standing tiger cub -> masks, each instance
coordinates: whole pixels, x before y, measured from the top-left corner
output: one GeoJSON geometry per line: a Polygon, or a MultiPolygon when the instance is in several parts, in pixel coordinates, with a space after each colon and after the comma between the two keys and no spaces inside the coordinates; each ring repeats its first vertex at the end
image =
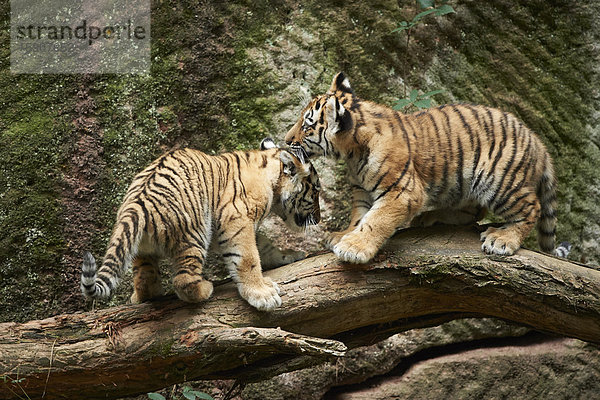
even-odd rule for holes
{"type": "Polygon", "coordinates": [[[482,250],[487,253],[510,255],[516,251],[537,221],[539,246],[548,253],[554,249],[556,195],[552,161],[545,147],[538,137],[511,114],[496,109],[474,105],[447,105],[408,115],[402,114],[382,105],[360,100],[355,96],[347,78],[340,72],[335,76],[328,92],[311,100],[284,139],[293,148],[301,147],[307,155],[328,155],[346,160],[353,191],[351,221],[347,230],[330,235],[330,244],[335,254],[344,261],[362,263],[369,261],[383,244],[398,229],[413,224],[429,225],[436,221],[447,223],[468,223],[479,219],[482,207],[507,220],[501,228],[489,228],[481,234],[482,250]]]}
{"type": "Polygon", "coordinates": [[[276,148],[272,140],[264,139],[260,151],[236,152],[213,156],[191,149],[176,150],[163,155],[135,177],[127,192],[117,215],[117,219],[102,266],[97,271],[94,257],[86,252],[82,268],[81,287],[84,296],[92,298],[107,298],[117,285],[122,274],[133,263],[134,292],[131,299],[135,304],[162,294],[157,262],[164,256],[171,258],[174,265],[173,287],[180,300],[198,302],[206,299],[212,294],[213,284],[202,277],[201,272],[210,245],[220,253],[242,297],[259,310],[270,310],[281,305],[277,284],[263,276],[261,270],[261,255],[263,266],[279,266],[303,258],[303,253],[276,249],[263,235],[257,235],[257,228],[271,209],[291,227],[302,227],[318,223],[320,218],[318,176],[310,162],[303,163],[294,154],[276,148]]]}

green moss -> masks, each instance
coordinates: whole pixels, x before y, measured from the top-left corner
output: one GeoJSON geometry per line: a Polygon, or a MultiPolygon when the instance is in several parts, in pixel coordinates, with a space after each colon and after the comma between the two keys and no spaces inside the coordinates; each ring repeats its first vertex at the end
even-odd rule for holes
{"type": "Polygon", "coordinates": [[[242,4],[230,4],[228,11],[236,27],[235,38],[233,42],[233,54],[227,65],[226,71],[227,77],[227,92],[231,102],[227,108],[227,123],[224,127],[225,133],[224,148],[232,149],[256,148],[262,139],[268,136],[275,136],[279,134],[275,129],[272,119],[273,114],[282,108],[281,99],[278,95],[285,85],[278,82],[273,72],[265,65],[260,65],[249,56],[248,52],[277,36],[283,29],[281,22],[289,9],[281,2],[273,2],[269,4],[261,2],[242,4]]]}
{"type": "Polygon", "coordinates": [[[37,112],[29,115],[27,120],[14,123],[0,133],[0,204],[0,307],[3,311],[0,320],[21,320],[44,315],[57,304],[55,302],[61,291],[60,277],[61,255],[65,245],[62,236],[61,206],[58,200],[58,190],[57,173],[60,160],[60,136],[69,129],[53,115],[37,112]]]}
{"type": "Polygon", "coordinates": [[[306,5],[306,14],[298,17],[298,24],[319,36],[322,48],[312,49],[317,63],[323,66],[323,78],[313,89],[315,93],[321,93],[327,90],[334,74],[341,70],[349,76],[353,87],[360,97],[375,101],[388,101],[401,93],[389,93],[389,79],[392,72],[398,73],[403,67],[403,53],[404,41],[402,36],[392,32],[398,22],[407,18],[396,2],[388,1],[367,2],[353,1],[324,8],[321,2],[311,2],[306,5]]]}
{"type": "Polygon", "coordinates": [[[149,350],[149,354],[153,354],[153,355],[165,358],[171,355],[171,349],[175,343],[175,339],[166,339],[161,342],[154,342],[149,350]]]}

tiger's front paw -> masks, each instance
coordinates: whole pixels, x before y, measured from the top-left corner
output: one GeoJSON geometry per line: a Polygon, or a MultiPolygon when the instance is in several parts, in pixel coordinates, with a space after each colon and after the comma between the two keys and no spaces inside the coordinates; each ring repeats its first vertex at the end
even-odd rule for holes
{"type": "Polygon", "coordinates": [[[269,278],[264,278],[262,284],[257,286],[240,283],[238,285],[238,289],[241,296],[251,305],[261,311],[270,311],[278,307],[283,303],[279,295],[280,291],[278,285],[269,278]]]}
{"type": "Polygon", "coordinates": [[[480,234],[480,240],[483,242],[482,249],[485,253],[489,254],[508,255],[512,255],[520,248],[520,244],[517,238],[508,231],[502,228],[495,228],[491,227],[480,234]]]}
{"type": "Polygon", "coordinates": [[[354,263],[366,263],[373,258],[378,250],[378,248],[369,244],[364,238],[364,235],[358,235],[351,233],[345,235],[332,249],[336,256],[343,261],[354,263]]]}
{"type": "Polygon", "coordinates": [[[337,232],[330,232],[328,233],[326,238],[327,242],[327,246],[331,249],[340,242],[347,232],[345,231],[341,231],[337,232]]]}

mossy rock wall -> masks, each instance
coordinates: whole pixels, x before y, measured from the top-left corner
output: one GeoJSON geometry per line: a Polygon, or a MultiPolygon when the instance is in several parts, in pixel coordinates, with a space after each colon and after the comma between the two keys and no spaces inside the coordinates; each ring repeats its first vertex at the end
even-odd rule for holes
{"type": "MultiPolygon", "coordinates": [[[[596,170],[600,165],[600,146],[598,90],[598,1],[450,1],[457,14],[428,19],[414,30],[408,48],[405,35],[391,32],[401,20],[410,20],[415,14],[414,1],[343,1],[324,2],[258,1],[234,1],[224,2],[152,2],[152,69],[148,76],[110,75],[14,75],[10,73],[10,8],[6,1],[0,7],[0,214],[0,321],[21,321],[85,308],[78,286],[80,257],[85,249],[102,256],[120,200],[133,175],[161,153],[174,147],[192,146],[210,153],[255,146],[267,134],[281,139],[308,98],[327,89],[334,73],[345,70],[358,96],[390,105],[408,89],[446,91],[435,98],[436,103],[463,102],[486,104],[515,113],[542,137],[554,157],[560,186],[558,239],[574,243],[574,259],[597,263],[600,258],[600,179],[596,170]]],[[[341,170],[324,165],[322,175],[341,170]]]]}

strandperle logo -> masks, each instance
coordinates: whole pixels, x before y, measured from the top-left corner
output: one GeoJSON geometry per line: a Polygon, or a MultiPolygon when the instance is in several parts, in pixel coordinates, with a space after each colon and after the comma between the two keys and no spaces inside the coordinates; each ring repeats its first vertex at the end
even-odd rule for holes
{"type": "Polygon", "coordinates": [[[11,0],[11,73],[116,73],[131,74],[148,73],[150,66],[150,0],[11,0]]]}
{"type": "Polygon", "coordinates": [[[88,45],[92,45],[96,40],[119,40],[124,39],[131,40],[135,39],[142,40],[146,38],[146,30],[144,26],[133,26],[132,20],[128,19],[126,24],[101,27],[92,25],[88,25],[87,21],[83,20],[80,25],[73,27],[67,25],[59,26],[36,26],[32,25],[15,27],[17,31],[16,40],[42,40],[46,39],[52,41],[78,39],[87,41],[88,45]]]}

